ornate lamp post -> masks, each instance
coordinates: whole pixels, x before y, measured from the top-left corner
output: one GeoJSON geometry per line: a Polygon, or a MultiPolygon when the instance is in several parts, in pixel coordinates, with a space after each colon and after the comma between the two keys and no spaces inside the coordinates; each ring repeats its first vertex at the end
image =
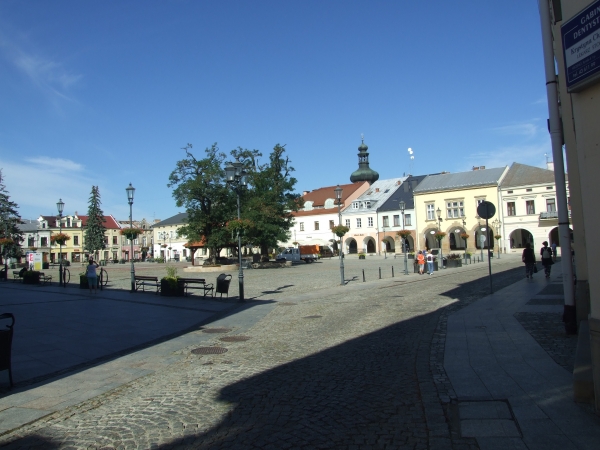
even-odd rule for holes
{"type": "MultiPolygon", "coordinates": [[[[442,241],[443,240],[439,239],[438,240],[440,247],[440,264],[439,266],[442,270],[444,267],[443,260],[442,241]]],[[[440,233],[441,231],[441,223],[443,219],[441,217],[442,212],[440,208],[438,207],[436,211],[438,219],[438,229],[440,233]]]]}
{"type": "MultiPolygon", "coordinates": [[[[133,257],[133,234],[130,237],[130,252],[131,274],[131,293],[135,293],[135,273],[133,257]]],[[[134,196],[135,189],[130,182],[130,184],[126,189],[128,201],[130,208],[130,229],[133,229],[132,222],[132,208],[134,196]]]]}
{"type": "MultiPolygon", "coordinates": [[[[62,239],[59,242],[59,286],[64,286],[63,270],[62,263],[62,239]]],[[[59,216],[59,234],[63,233],[62,232],[62,215],[64,208],[64,202],[62,202],[62,198],[58,200],[60,201],[56,203],[59,216]]]]}
{"type": "MultiPolygon", "coordinates": [[[[404,257],[404,273],[405,275],[409,275],[408,270],[407,253],[406,238],[402,237],[402,242],[404,257]]],[[[402,218],[402,228],[404,231],[405,227],[405,209],[406,205],[404,201],[402,199],[399,203],[399,207],[401,212],[402,218]]]]}
{"type": "MultiPolygon", "coordinates": [[[[338,225],[342,226],[341,225],[341,213],[342,195],[343,189],[338,185],[334,190],[336,197],[336,201],[338,208],[338,225]]],[[[345,285],[344,269],[344,265],[343,258],[344,260],[342,237],[339,237],[340,241],[339,249],[340,269],[341,281],[341,285],[345,285]]]]}
{"type": "MultiPolygon", "coordinates": [[[[225,167],[226,177],[226,181],[237,194],[237,215],[239,221],[241,219],[240,208],[240,189],[247,185],[246,176],[246,172],[244,169],[244,165],[238,158],[234,163],[229,162],[225,167]]],[[[240,230],[239,227],[237,231],[238,245],[238,251],[239,273],[238,277],[239,283],[239,301],[244,303],[244,288],[241,246],[241,237],[240,230]]]]}
{"type": "Polygon", "coordinates": [[[500,239],[496,237],[500,235],[500,231],[501,221],[499,221],[497,217],[492,223],[492,224],[495,229],[496,233],[494,237],[495,238],[497,242],[498,250],[497,249],[498,254],[497,258],[500,259],[500,239]]]}

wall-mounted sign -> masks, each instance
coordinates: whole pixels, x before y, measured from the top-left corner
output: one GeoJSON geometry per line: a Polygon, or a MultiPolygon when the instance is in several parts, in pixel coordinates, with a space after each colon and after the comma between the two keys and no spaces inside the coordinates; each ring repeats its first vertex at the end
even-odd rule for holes
{"type": "Polygon", "coordinates": [[[568,92],[577,92],[594,83],[600,79],[600,0],[597,0],[562,25],[561,30],[566,79],[566,83],[568,92]]]}

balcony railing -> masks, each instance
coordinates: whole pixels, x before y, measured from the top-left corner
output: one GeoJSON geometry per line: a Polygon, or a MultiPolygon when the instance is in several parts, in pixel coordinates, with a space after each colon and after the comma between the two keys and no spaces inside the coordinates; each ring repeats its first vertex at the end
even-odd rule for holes
{"type": "Polygon", "coordinates": [[[541,212],[539,218],[541,220],[558,219],[558,212],[556,211],[552,211],[550,212],[541,212]]]}

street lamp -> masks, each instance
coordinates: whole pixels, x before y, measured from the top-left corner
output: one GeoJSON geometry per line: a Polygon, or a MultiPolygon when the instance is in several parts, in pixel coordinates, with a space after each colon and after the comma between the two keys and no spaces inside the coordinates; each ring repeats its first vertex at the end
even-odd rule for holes
{"type": "MultiPolygon", "coordinates": [[[[59,286],[63,286],[64,282],[62,262],[62,238],[59,242],[59,286]]],[[[63,233],[62,232],[62,215],[64,208],[64,202],[60,198],[58,203],[57,201],[57,208],[59,215],[59,234],[63,233]]]]}
{"type": "MultiPolygon", "coordinates": [[[[243,163],[239,161],[238,157],[234,163],[228,162],[225,168],[226,181],[237,194],[237,216],[239,221],[241,219],[240,208],[240,189],[247,185],[246,176],[246,171],[244,170],[243,163]]],[[[239,281],[239,301],[244,303],[244,287],[241,248],[241,238],[240,229],[239,226],[237,230],[238,244],[238,251],[239,273],[238,277],[239,281]]]]}
{"type": "MultiPolygon", "coordinates": [[[[443,219],[441,217],[442,212],[440,208],[438,207],[436,211],[438,219],[438,229],[440,233],[441,231],[441,223],[443,219]]],[[[442,241],[443,240],[439,239],[438,240],[440,247],[440,263],[439,267],[443,269],[444,267],[443,260],[442,241]]]]}
{"type": "MultiPolygon", "coordinates": [[[[135,293],[135,273],[133,257],[133,235],[130,235],[130,251],[131,273],[131,293],[135,293]]],[[[126,189],[128,201],[130,208],[130,217],[129,215],[130,223],[130,229],[133,229],[132,222],[132,208],[134,196],[135,189],[130,182],[130,184],[126,189]]]]}
{"type": "MultiPolygon", "coordinates": [[[[407,257],[406,238],[402,237],[402,242],[404,257],[404,274],[409,276],[408,269],[407,257]]],[[[406,204],[402,199],[399,203],[399,207],[401,212],[402,218],[402,230],[406,229],[405,228],[405,210],[406,204]]]]}
{"type": "Polygon", "coordinates": [[[498,244],[498,254],[497,258],[500,259],[500,240],[495,238],[497,237],[496,236],[500,234],[500,231],[501,221],[497,220],[499,219],[497,217],[492,224],[495,229],[496,233],[494,237],[496,240],[498,244]]]}
{"type": "MultiPolygon", "coordinates": [[[[461,218],[462,218],[463,230],[465,231],[463,231],[466,235],[466,216],[463,214],[461,218]]],[[[465,247],[464,255],[465,261],[465,266],[467,263],[467,240],[466,238],[464,239],[465,247]]]]}
{"type": "MultiPolygon", "coordinates": [[[[338,225],[342,226],[341,225],[341,211],[342,195],[343,189],[338,185],[334,191],[336,196],[336,200],[338,207],[338,225]]],[[[344,257],[343,252],[343,248],[342,237],[338,236],[340,241],[339,250],[340,265],[341,285],[345,285],[344,274],[344,266],[343,259],[344,257]]]]}
{"type": "Polygon", "coordinates": [[[382,226],[382,227],[384,235],[383,241],[384,251],[384,259],[387,259],[387,245],[385,240],[386,236],[385,225],[382,226]]]}

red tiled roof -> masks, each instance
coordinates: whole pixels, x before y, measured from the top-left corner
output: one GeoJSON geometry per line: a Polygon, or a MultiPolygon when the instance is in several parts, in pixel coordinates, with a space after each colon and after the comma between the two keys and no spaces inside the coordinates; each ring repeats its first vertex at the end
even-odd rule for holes
{"type": "MultiPolygon", "coordinates": [[[[121,228],[114,217],[111,215],[107,216],[104,216],[104,225],[106,229],[119,229],[121,228]]],[[[56,216],[42,216],[48,223],[48,227],[58,227],[57,218],[56,216]]],[[[82,227],[86,227],[89,216],[78,215],[77,217],[82,221],[82,227]]]]}
{"type": "MultiPolygon", "coordinates": [[[[305,211],[301,210],[292,214],[295,216],[308,216],[324,214],[329,214],[337,212],[337,204],[333,208],[323,209],[326,199],[332,199],[336,200],[335,190],[338,186],[329,186],[316,189],[303,195],[304,201],[313,201],[313,209],[305,211]]],[[[356,182],[339,186],[343,189],[342,194],[342,209],[345,205],[345,201],[349,197],[366,182],[356,182]]]]}

